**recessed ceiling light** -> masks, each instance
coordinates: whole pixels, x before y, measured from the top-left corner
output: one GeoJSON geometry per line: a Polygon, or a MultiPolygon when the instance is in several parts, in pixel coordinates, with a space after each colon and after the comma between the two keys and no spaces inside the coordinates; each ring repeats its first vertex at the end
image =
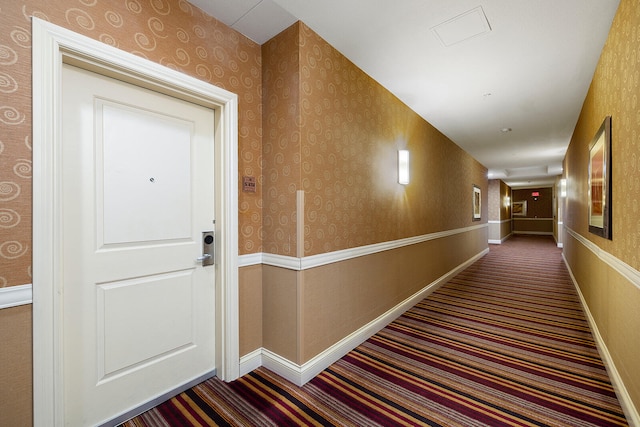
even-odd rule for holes
{"type": "Polygon", "coordinates": [[[512,130],[512,128],[510,128],[504,127],[506,128],[502,128],[501,131],[501,132],[505,133],[513,131],[512,130]]]}

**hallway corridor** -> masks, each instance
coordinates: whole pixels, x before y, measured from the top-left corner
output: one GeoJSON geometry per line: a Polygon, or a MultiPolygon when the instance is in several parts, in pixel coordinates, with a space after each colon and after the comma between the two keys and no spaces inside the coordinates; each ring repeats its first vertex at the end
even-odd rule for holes
{"type": "Polygon", "coordinates": [[[623,426],[627,424],[590,331],[573,284],[562,259],[562,254],[551,237],[517,235],[499,245],[491,245],[489,253],[302,387],[296,387],[262,367],[230,384],[211,379],[123,424],[127,427],[208,425],[257,426],[312,425],[363,426],[427,425],[438,426],[623,426]]]}

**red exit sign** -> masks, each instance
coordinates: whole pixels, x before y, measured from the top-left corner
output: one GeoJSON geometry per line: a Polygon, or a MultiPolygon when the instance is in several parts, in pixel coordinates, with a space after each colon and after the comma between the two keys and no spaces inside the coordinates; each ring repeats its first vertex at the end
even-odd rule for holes
{"type": "Polygon", "coordinates": [[[532,197],[539,197],[539,192],[532,192],[532,197]]]}

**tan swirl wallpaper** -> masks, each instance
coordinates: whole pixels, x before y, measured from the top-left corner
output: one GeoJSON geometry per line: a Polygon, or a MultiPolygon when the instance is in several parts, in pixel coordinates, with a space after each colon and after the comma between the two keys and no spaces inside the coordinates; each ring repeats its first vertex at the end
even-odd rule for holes
{"type": "Polygon", "coordinates": [[[494,221],[498,221],[502,219],[502,215],[501,214],[503,209],[504,203],[501,203],[503,195],[501,189],[503,183],[501,180],[497,180],[489,180],[488,185],[488,210],[489,220],[494,221]]]}
{"type": "Polygon", "coordinates": [[[488,202],[489,216],[489,220],[495,221],[499,221],[511,218],[511,207],[507,200],[507,196],[511,201],[511,189],[503,180],[489,180],[489,198],[488,202]]]}
{"type": "Polygon", "coordinates": [[[567,177],[568,205],[563,221],[571,228],[635,269],[640,271],[640,79],[640,0],[622,0],[620,4],[588,93],[565,160],[565,169],[567,177]],[[606,115],[612,116],[613,240],[608,240],[600,238],[588,232],[587,202],[588,146],[606,115]]]}
{"type": "Polygon", "coordinates": [[[264,110],[263,115],[263,145],[264,173],[263,246],[265,252],[289,256],[298,256],[296,224],[296,194],[299,189],[300,173],[299,90],[300,85],[298,40],[299,36],[299,25],[295,24],[264,44],[262,49],[263,61],[264,110]]]}
{"type": "Polygon", "coordinates": [[[296,256],[296,217],[285,213],[295,211],[297,190],[304,190],[304,257],[318,254],[472,225],[471,197],[473,182],[483,188],[483,222],[487,220],[487,186],[486,169],[357,67],[303,23],[298,23],[263,46],[265,99],[264,142],[265,175],[264,246],[266,252],[296,256]],[[397,152],[400,148],[410,150],[411,184],[404,186],[397,183],[397,152]]]}
{"type": "Polygon", "coordinates": [[[183,0],[124,0],[105,2],[94,0],[25,0],[0,3],[0,123],[0,202],[0,287],[31,283],[31,50],[30,19],[33,15],[227,89],[239,95],[239,174],[257,178],[257,193],[239,192],[239,254],[265,252],[293,256],[306,256],[472,225],[471,205],[472,183],[482,186],[484,193],[484,221],[487,214],[486,169],[383,88],[302,23],[297,23],[261,47],[183,0]],[[407,148],[411,153],[411,184],[404,186],[397,184],[397,150],[407,148]],[[297,236],[297,193],[304,191],[304,236],[297,236]]]}
{"type": "MultiPolygon", "coordinates": [[[[11,0],[0,2],[0,273],[0,287],[31,283],[31,203],[31,16],[35,16],[206,81],[238,94],[239,98],[239,175],[262,176],[262,86],[260,46],[194,7],[185,0],[127,0],[109,1],[87,0],[11,0]]],[[[262,202],[261,189],[259,184],[257,193],[239,193],[239,249],[241,254],[261,252],[262,202]]]]}

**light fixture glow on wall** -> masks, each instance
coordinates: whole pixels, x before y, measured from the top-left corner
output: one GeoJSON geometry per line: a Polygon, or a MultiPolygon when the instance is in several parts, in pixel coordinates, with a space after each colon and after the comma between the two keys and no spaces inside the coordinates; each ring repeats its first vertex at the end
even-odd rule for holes
{"type": "Polygon", "coordinates": [[[398,183],[405,185],[408,184],[410,180],[409,175],[409,150],[398,150],[398,183]]]}
{"type": "Polygon", "coordinates": [[[511,200],[509,196],[506,196],[505,199],[505,207],[510,207],[511,203],[511,200]]]}
{"type": "Polygon", "coordinates": [[[560,182],[560,197],[565,197],[567,196],[566,183],[567,185],[566,179],[561,179],[560,182]]]}

